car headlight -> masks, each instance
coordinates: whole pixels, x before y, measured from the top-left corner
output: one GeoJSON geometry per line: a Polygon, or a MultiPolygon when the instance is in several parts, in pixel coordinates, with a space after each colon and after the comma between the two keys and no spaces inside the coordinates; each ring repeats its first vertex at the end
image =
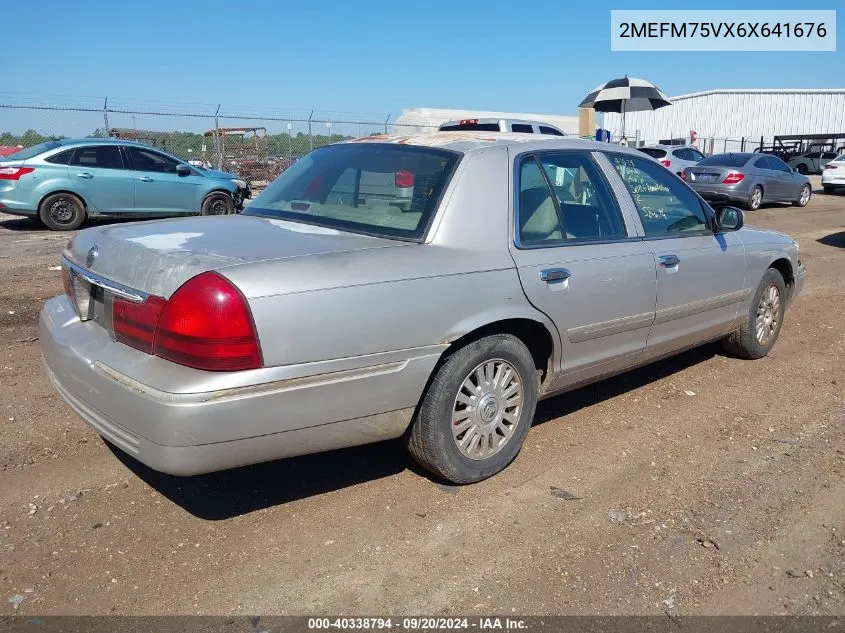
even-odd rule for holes
{"type": "Polygon", "coordinates": [[[241,179],[231,179],[231,180],[236,186],[240,188],[245,189],[247,188],[247,182],[241,179]]]}

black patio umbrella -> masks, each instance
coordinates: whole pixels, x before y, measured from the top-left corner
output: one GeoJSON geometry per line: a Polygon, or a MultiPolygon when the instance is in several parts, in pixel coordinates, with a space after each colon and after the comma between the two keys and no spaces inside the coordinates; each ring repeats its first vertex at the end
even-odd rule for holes
{"type": "Polygon", "coordinates": [[[642,79],[626,77],[607,81],[593,90],[578,106],[585,108],[592,108],[600,112],[609,112],[622,113],[622,138],[625,138],[625,113],[631,111],[651,111],[671,104],[667,97],[652,83],[642,79]]]}

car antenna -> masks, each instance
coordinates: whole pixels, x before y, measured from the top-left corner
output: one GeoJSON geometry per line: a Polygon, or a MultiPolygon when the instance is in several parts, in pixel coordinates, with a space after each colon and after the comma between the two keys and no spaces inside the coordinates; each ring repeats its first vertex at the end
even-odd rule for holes
{"type": "Polygon", "coordinates": [[[43,135],[54,141],[59,140],[62,138],[55,135],[54,135],[44,131],[44,130],[39,129],[38,131],[43,135]]]}

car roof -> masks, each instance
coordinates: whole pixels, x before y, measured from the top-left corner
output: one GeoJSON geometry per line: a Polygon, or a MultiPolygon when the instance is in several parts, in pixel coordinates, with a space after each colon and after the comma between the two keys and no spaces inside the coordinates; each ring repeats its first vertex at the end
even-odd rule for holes
{"type": "Polygon", "coordinates": [[[61,146],[96,145],[125,145],[156,149],[166,153],[166,151],[147,144],[130,140],[113,138],[99,138],[94,137],[90,138],[62,139],[56,139],[61,146]]]}
{"type": "Polygon", "coordinates": [[[467,131],[439,131],[412,135],[376,135],[345,141],[345,143],[370,143],[395,144],[439,148],[465,153],[482,150],[486,148],[503,146],[521,151],[553,149],[582,149],[590,151],[614,151],[642,157],[642,153],[630,148],[609,143],[570,137],[546,135],[531,135],[518,133],[467,131]]]}
{"type": "Polygon", "coordinates": [[[694,149],[700,151],[697,147],[689,145],[680,145],[658,144],[654,144],[650,145],[646,145],[637,149],[659,149],[663,150],[688,149],[694,149]]]}

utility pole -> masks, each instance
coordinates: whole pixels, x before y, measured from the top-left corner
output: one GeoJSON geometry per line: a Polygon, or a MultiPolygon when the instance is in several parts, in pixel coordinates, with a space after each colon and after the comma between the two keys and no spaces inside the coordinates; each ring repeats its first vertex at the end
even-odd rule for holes
{"type": "Polygon", "coordinates": [[[313,150],[313,146],[312,125],[312,120],[314,111],[312,110],[309,116],[308,123],[309,140],[309,144],[310,150],[313,150]]]}
{"type": "Polygon", "coordinates": [[[103,115],[104,113],[105,134],[105,138],[108,138],[110,135],[109,130],[110,130],[109,126],[108,115],[108,97],[106,97],[104,102],[103,115]]]}

